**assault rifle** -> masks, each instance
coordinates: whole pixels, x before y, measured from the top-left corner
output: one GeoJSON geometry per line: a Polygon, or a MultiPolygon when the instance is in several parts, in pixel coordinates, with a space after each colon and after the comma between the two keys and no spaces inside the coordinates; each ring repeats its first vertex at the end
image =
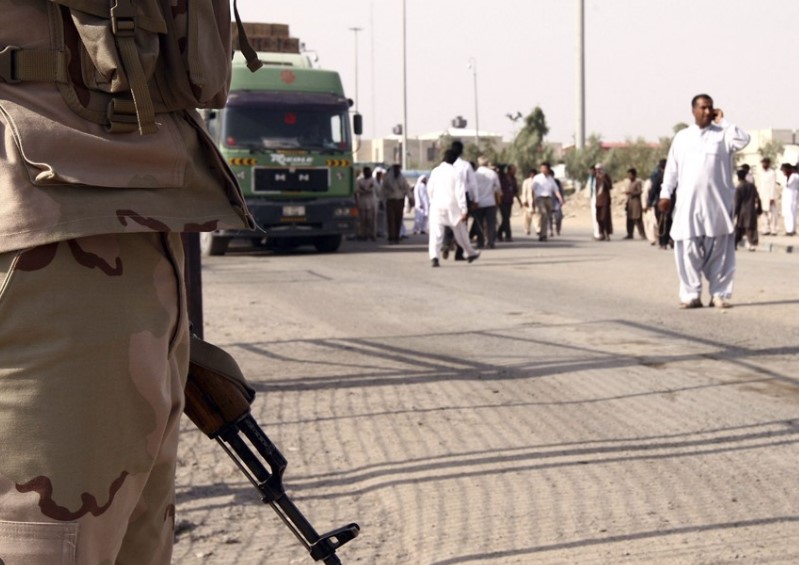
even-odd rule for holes
{"type": "Polygon", "coordinates": [[[288,462],[259,426],[250,413],[250,407],[255,395],[254,389],[248,384],[235,360],[223,350],[196,337],[192,337],[188,382],[185,390],[186,402],[184,411],[194,424],[210,438],[216,440],[259,492],[264,503],[269,504],[315,560],[330,565],[340,565],[341,561],[335,553],[338,548],[355,538],[359,532],[359,525],[353,523],[322,535],[318,533],[286,494],[281,480],[288,462]]]}

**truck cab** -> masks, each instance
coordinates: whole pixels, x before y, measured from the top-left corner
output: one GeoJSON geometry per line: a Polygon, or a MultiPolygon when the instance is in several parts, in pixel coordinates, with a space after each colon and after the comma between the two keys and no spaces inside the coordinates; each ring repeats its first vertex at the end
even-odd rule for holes
{"type": "MultiPolygon", "coordinates": [[[[223,230],[202,234],[201,247],[205,255],[223,255],[233,238],[245,239],[257,245],[286,249],[310,243],[320,252],[332,252],[338,249],[344,236],[356,232],[357,208],[354,201],[353,142],[350,115],[351,100],[345,97],[338,72],[313,68],[307,57],[300,54],[258,53],[265,65],[254,73],[249,70],[241,54],[234,57],[231,91],[224,109],[206,114],[209,132],[238,179],[248,207],[261,231],[223,230]]],[[[358,116],[355,129],[360,133],[360,120],[358,116]]]]}

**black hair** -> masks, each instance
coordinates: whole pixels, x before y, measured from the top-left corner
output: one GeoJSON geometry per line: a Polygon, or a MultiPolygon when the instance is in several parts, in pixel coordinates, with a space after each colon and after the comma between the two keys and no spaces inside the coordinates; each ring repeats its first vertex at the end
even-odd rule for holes
{"type": "Polygon", "coordinates": [[[632,174],[637,176],[637,172],[636,168],[632,167],[627,170],[627,173],[632,173],[632,174]]]}
{"type": "Polygon", "coordinates": [[[443,161],[452,164],[457,160],[458,154],[456,150],[452,149],[447,149],[444,153],[443,161]]]}
{"type": "Polygon", "coordinates": [[[741,168],[736,172],[738,180],[742,181],[746,180],[747,175],[747,171],[745,169],[741,168]]]}
{"type": "Polygon", "coordinates": [[[707,94],[701,93],[703,94],[698,94],[692,98],[691,105],[692,108],[696,106],[697,102],[701,99],[705,99],[708,100],[713,106],[713,101],[712,97],[707,94]]]}
{"type": "Polygon", "coordinates": [[[456,156],[456,159],[463,153],[464,147],[463,143],[458,140],[454,140],[451,145],[451,149],[455,152],[456,156]]]}

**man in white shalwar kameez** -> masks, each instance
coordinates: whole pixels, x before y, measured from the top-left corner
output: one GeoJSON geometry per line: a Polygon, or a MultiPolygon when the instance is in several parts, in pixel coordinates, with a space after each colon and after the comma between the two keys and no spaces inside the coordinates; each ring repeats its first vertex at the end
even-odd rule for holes
{"type": "Polygon", "coordinates": [[[427,234],[428,226],[429,206],[429,202],[427,190],[428,175],[421,175],[414,187],[414,211],[415,217],[413,231],[414,234],[427,234]]]}
{"type": "Polygon", "coordinates": [[[786,179],[786,184],[782,192],[782,212],[786,236],[794,236],[796,232],[797,201],[799,200],[799,175],[795,166],[788,163],[782,165],[781,169],[786,179]]]}
{"type": "MultiPolygon", "coordinates": [[[[451,148],[454,151],[457,157],[453,165],[458,175],[459,182],[463,184],[467,197],[467,209],[470,203],[475,203],[477,196],[477,184],[476,173],[471,164],[471,163],[462,158],[464,148],[463,143],[459,140],[452,141],[451,148]]],[[[445,229],[444,249],[448,250],[452,244],[452,234],[445,229]]],[[[457,245],[455,256],[455,260],[463,260],[463,246],[457,245]]]]}
{"type": "Polygon", "coordinates": [[[695,96],[691,104],[696,123],[678,132],[672,142],[668,157],[658,205],[661,211],[668,213],[672,194],[677,190],[670,236],[674,241],[675,256],[680,284],[679,294],[682,308],[701,308],[702,274],[707,280],[711,297],[710,306],[727,309],[732,292],[735,267],[735,252],[733,210],[735,188],[732,177],[732,158],[734,153],[746,147],[750,139],[749,134],[726,121],[722,109],[714,108],[711,96],[703,94],[695,96]]]}
{"type": "Polygon", "coordinates": [[[469,240],[466,224],[468,214],[465,185],[460,181],[458,172],[453,165],[457,158],[456,152],[450,149],[445,152],[444,161],[432,171],[427,184],[428,195],[430,204],[429,227],[429,256],[433,267],[439,267],[440,252],[446,228],[451,227],[456,242],[463,248],[467,255],[466,260],[470,263],[479,257],[479,253],[473,248],[469,240]]]}

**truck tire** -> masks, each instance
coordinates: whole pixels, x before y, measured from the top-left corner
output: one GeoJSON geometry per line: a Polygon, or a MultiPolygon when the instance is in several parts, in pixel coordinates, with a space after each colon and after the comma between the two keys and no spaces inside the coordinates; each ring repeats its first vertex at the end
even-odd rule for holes
{"type": "Polygon", "coordinates": [[[202,256],[221,256],[225,254],[228,248],[230,238],[217,235],[211,232],[202,232],[200,235],[200,248],[202,256]]]}
{"type": "Polygon", "coordinates": [[[338,250],[342,242],[342,235],[333,235],[329,236],[319,236],[314,239],[314,246],[319,253],[332,253],[338,250]]]}

